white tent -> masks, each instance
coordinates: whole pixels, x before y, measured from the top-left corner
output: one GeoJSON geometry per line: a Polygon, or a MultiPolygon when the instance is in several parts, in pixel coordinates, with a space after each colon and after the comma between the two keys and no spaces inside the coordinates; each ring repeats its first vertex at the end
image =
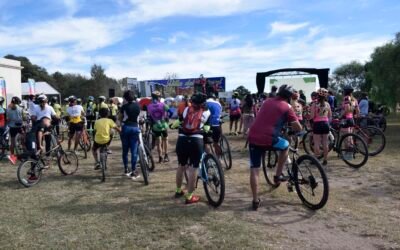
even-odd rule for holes
{"type": "MultiPolygon", "coordinates": [[[[35,85],[35,90],[36,94],[38,94],[42,93],[48,96],[56,96],[60,99],[59,100],[61,99],[60,93],[50,85],[46,82],[36,82],[35,85]]],[[[22,96],[26,96],[29,95],[29,84],[26,82],[22,83],[21,82],[22,90],[22,96]]]]}

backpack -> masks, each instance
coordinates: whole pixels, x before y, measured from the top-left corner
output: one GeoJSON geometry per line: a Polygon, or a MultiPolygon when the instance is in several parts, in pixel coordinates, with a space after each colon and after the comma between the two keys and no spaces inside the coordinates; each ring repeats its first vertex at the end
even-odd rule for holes
{"type": "Polygon", "coordinates": [[[89,116],[94,116],[94,113],[93,104],[87,104],[86,115],[89,116]]]}
{"type": "Polygon", "coordinates": [[[185,118],[184,119],[182,126],[182,129],[185,134],[193,134],[199,131],[200,130],[200,126],[202,121],[202,117],[204,110],[203,108],[198,109],[200,110],[196,110],[192,107],[189,107],[185,118]]]}

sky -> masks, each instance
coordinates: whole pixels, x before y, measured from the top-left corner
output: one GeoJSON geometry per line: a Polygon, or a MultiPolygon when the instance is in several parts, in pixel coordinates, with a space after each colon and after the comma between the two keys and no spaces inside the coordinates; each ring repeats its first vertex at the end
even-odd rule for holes
{"type": "Polygon", "coordinates": [[[280,68],[301,67],[331,68],[331,72],[337,67],[352,60],[363,62],[368,60],[375,47],[385,44],[394,38],[396,32],[400,32],[400,0],[324,0],[282,0],[278,1],[264,0],[12,0],[0,0],[0,56],[11,54],[28,57],[32,62],[46,68],[48,72],[77,73],[89,76],[90,68],[94,63],[102,65],[107,75],[119,79],[126,77],[136,77],[140,80],[164,79],[168,74],[175,74],[180,78],[198,77],[201,73],[206,77],[225,76],[228,90],[243,84],[252,91],[256,90],[255,79],[256,73],[280,68]]]}

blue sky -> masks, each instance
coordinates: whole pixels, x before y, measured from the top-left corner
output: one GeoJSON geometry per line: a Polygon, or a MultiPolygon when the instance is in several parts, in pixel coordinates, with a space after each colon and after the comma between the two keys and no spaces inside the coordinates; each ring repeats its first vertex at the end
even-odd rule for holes
{"type": "Polygon", "coordinates": [[[57,71],[89,75],[90,66],[94,63],[101,64],[106,70],[106,74],[115,78],[136,77],[140,80],[149,79],[162,79],[169,73],[176,73],[180,78],[196,77],[202,74],[206,76],[226,76],[229,90],[242,84],[255,91],[255,76],[257,72],[286,67],[328,67],[332,70],[341,64],[354,60],[365,62],[375,47],[383,44],[394,38],[394,34],[400,31],[400,0],[377,1],[373,0],[296,1],[292,0],[271,1],[267,0],[72,0],[0,0],[0,56],[11,54],[28,57],[33,63],[43,66],[51,73],[57,71]]]}

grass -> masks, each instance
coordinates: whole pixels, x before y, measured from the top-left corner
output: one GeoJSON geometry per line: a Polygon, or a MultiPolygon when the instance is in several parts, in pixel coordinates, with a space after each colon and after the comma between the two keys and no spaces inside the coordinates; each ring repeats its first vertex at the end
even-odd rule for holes
{"type": "MultiPolygon", "coordinates": [[[[358,170],[350,169],[332,155],[330,159],[330,165],[327,171],[330,183],[330,196],[327,206],[320,211],[314,212],[303,207],[295,193],[288,193],[284,185],[274,191],[267,188],[261,174],[260,179],[262,186],[260,191],[264,206],[257,212],[250,211],[251,196],[248,181],[248,154],[243,150],[244,140],[236,138],[230,138],[234,152],[233,168],[225,173],[226,179],[226,199],[218,210],[208,206],[206,202],[188,206],[184,205],[182,200],[174,200],[176,157],[171,157],[171,164],[157,165],[149,186],[144,186],[142,181],[134,181],[122,176],[121,158],[118,140],[113,143],[109,175],[105,183],[100,182],[100,173],[93,171],[92,159],[80,160],[80,168],[75,176],[62,176],[56,166],[47,171],[38,185],[28,189],[21,186],[16,179],[16,168],[5,162],[0,163],[0,249],[32,248],[37,249],[203,249],[235,249],[328,248],[350,244],[355,247],[400,248],[400,238],[400,200],[399,166],[400,158],[398,152],[400,144],[399,124],[390,125],[386,133],[388,145],[382,154],[369,160],[367,165],[358,170]]],[[[199,183],[198,193],[205,199],[203,188],[199,183]]],[[[398,119],[389,120],[396,123],[398,119]]]]}

